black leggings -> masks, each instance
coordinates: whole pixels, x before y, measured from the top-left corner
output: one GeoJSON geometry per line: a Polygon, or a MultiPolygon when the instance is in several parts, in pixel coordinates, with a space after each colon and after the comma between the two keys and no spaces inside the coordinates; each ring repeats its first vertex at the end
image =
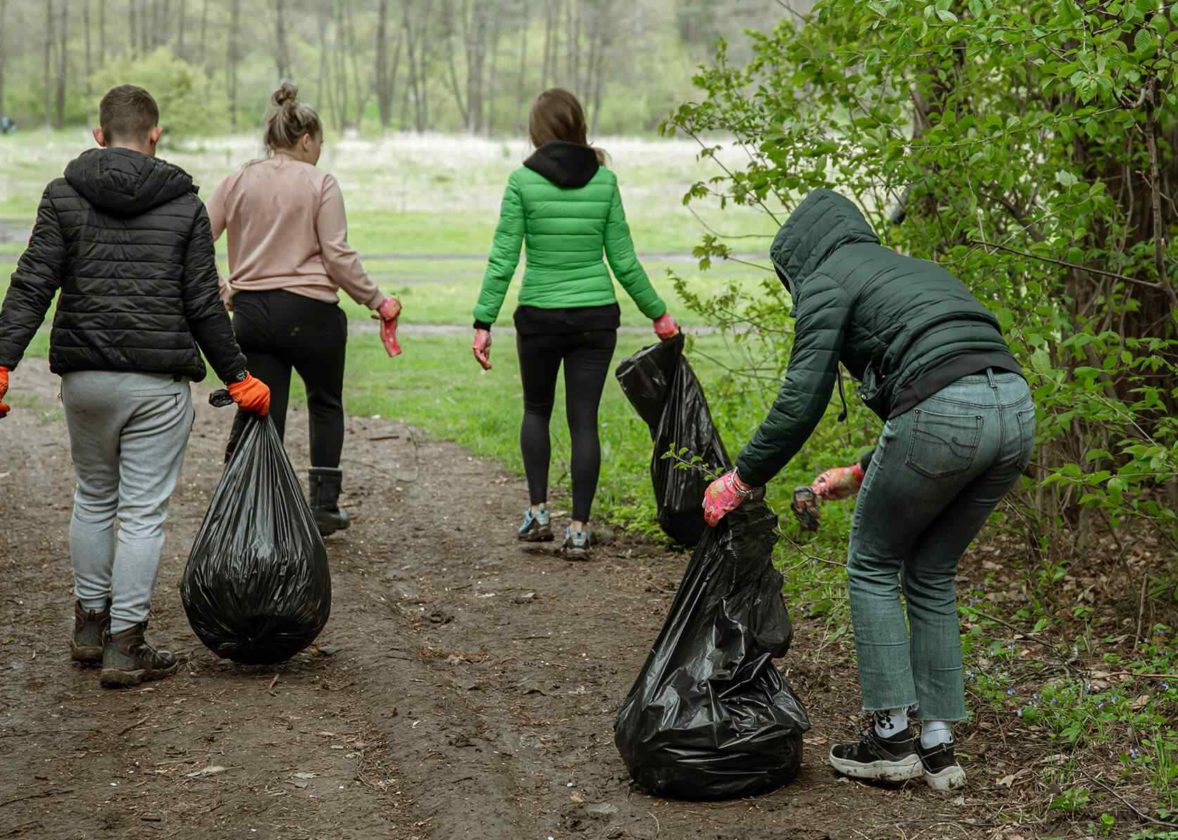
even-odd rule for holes
{"type": "Polygon", "coordinates": [[[310,433],[311,466],[334,468],[339,467],[344,437],[344,415],[342,399],[348,322],[339,306],[283,291],[240,292],[235,296],[233,324],[237,340],[247,358],[247,370],[271,388],[271,416],[280,436],[284,435],[292,368],[303,380],[306,388],[310,433]]]}
{"type": "Polygon", "coordinates": [[[563,360],[566,388],[566,411],[572,446],[571,468],[573,491],[572,519],[583,522],[588,522],[598,481],[600,466],[600,447],[598,429],[598,409],[617,339],[615,330],[596,330],[555,335],[516,335],[524,398],[524,414],[520,438],[521,448],[532,504],[547,502],[550,453],[549,423],[554,404],[557,375],[563,360]]]}

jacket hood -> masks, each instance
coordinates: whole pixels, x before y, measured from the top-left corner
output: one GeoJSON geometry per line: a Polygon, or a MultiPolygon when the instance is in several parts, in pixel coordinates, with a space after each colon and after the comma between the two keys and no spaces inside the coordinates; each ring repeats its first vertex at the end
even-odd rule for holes
{"type": "Polygon", "coordinates": [[[68,164],[65,171],[66,181],[92,204],[106,211],[121,215],[139,215],[187,193],[196,192],[191,176],[178,167],[163,160],[124,148],[90,149],[68,164]]]}
{"type": "Polygon", "coordinates": [[[524,162],[524,166],[536,172],[558,186],[568,188],[579,188],[589,183],[600,168],[596,150],[589,146],[559,141],[552,141],[540,147],[524,162]]]}
{"type": "Polygon", "coordinates": [[[878,245],[880,241],[861,212],[851,201],[831,190],[821,189],[810,192],[791,214],[776,236],[770,250],[770,256],[779,277],[792,296],[797,285],[814,272],[834,251],[846,245],[856,243],[869,243],[878,245]]]}

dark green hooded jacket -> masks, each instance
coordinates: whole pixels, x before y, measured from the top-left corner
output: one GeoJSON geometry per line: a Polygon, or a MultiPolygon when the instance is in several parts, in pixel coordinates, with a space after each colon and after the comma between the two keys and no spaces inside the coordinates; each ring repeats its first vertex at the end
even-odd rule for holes
{"type": "MultiPolygon", "coordinates": [[[[883,246],[860,211],[847,199],[829,190],[815,190],[804,199],[776,236],[770,252],[772,262],[793,299],[795,335],[786,378],[767,418],[737,459],[737,470],[743,481],[758,487],[773,478],[804,444],[827,409],[841,362],[861,385],[861,398],[883,420],[900,415],[961,377],[992,368],[1022,373],[1000,332],[998,322],[955,277],[933,263],[900,255],[883,246]]],[[[870,452],[862,460],[866,469],[870,452]]]]}

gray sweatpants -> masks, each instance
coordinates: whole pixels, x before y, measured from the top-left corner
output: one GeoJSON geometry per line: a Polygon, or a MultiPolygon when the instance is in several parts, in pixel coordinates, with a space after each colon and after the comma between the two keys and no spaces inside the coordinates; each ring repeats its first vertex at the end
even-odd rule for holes
{"type": "Polygon", "coordinates": [[[171,494],[175,487],[194,420],[189,382],[164,375],[95,371],[64,374],[62,392],[77,479],[74,508],[70,528],[70,549],[75,575],[75,593],[85,609],[103,609],[110,601],[112,634],[146,621],[164,540],[163,527],[171,494]]]}

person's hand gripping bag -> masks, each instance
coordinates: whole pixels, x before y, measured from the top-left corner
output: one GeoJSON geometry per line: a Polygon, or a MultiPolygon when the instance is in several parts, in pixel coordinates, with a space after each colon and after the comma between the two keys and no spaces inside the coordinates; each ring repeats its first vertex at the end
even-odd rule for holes
{"type": "Polygon", "coordinates": [[[312,643],[328,621],[331,604],[331,583],[326,551],[299,483],[271,419],[248,415],[243,419],[244,429],[224,472],[195,541],[180,586],[181,599],[194,632],[217,656],[245,664],[267,664],[286,660],[312,643]]]}
{"type": "Polygon", "coordinates": [[[778,518],[755,497],[707,531],[690,561],[661,632],[615,720],[615,743],[637,785],[653,795],[692,800],[727,799],[766,793],[791,782],[800,771],[804,732],[810,728],[806,710],[771,660],[788,652],[793,630],[781,592],[782,578],[771,562],[778,518]]]}
{"type": "Polygon", "coordinates": [[[665,457],[669,450],[685,451],[685,460],[697,456],[711,469],[728,468],[729,458],[712,420],[703,389],[684,355],[685,338],[681,334],[644,349],[623,361],[616,370],[616,377],[625,395],[648,426],[652,437],[653,451],[650,469],[660,526],[667,535],[680,544],[691,547],[699,542],[706,529],[702,507],[703,496],[709,482],[703,470],[679,468],[676,460],[665,457]]]}

